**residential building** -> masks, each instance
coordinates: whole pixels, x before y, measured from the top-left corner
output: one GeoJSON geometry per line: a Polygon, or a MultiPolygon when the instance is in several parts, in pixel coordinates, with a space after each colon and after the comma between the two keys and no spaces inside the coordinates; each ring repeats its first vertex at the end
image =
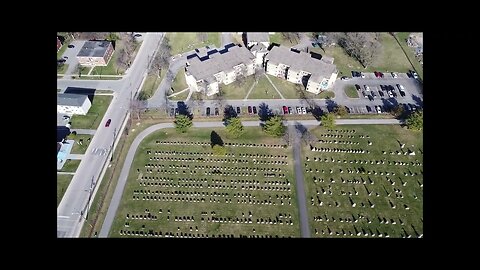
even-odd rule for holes
{"type": "Polygon", "coordinates": [[[107,66],[112,56],[114,51],[112,43],[109,41],[86,41],[77,55],[78,62],[82,65],[87,66],[107,66]]]}
{"type": "Polygon", "coordinates": [[[57,52],[61,49],[62,45],[62,43],[58,37],[57,38],[57,52]]]}
{"type": "Polygon", "coordinates": [[[335,65],[333,63],[333,58],[321,57],[320,55],[307,53],[282,46],[273,46],[265,57],[264,64],[267,74],[281,78],[297,84],[303,84],[307,91],[317,94],[331,87],[337,78],[338,72],[335,65]]]}
{"type": "Polygon", "coordinates": [[[260,43],[264,45],[267,49],[268,48],[270,44],[269,33],[265,32],[248,32],[246,33],[247,47],[249,48],[255,45],[260,43]]]}
{"type": "Polygon", "coordinates": [[[71,94],[65,94],[61,93],[57,95],[57,113],[70,114],[86,115],[91,106],[91,103],[87,95],[71,94]]]}
{"type": "Polygon", "coordinates": [[[207,47],[195,50],[195,54],[187,55],[187,65],[185,68],[185,75],[187,84],[192,91],[203,92],[208,96],[214,95],[219,92],[219,83],[227,85],[235,81],[238,76],[248,76],[253,74],[255,69],[254,64],[255,57],[244,47],[232,43],[226,45],[218,50],[216,49],[210,49],[207,47]]]}

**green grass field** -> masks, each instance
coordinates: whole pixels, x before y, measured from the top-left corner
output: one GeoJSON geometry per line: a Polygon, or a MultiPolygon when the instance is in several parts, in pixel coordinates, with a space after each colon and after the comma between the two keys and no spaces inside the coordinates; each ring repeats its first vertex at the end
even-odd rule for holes
{"type": "Polygon", "coordinates": [[[177,74],[173,82],[171,87],[173,88],[175,92],[178,92],[188,88],[185,77],[185,73],[184,70],[180,70],[177,74]]]}
{"type": "Polygon", "coordinates": [[[409,47],[408,46],[406,41],[408,37],[410,34],[410,32],[399,32],[395,34],[397,38],[400,43],[401,47],[406,51],[407,56],[410,60],[418,74],[420,79],[423,79],[423,68],[422,66],[415,57],[414,50],[413,48],[409,47]]]}
{"type": "Polygon", "coordinates": [[[117,55],[118,55],[116,51],[114,51],[107,65],[108,66],[98,66],[94,67],[91,73],[91,75],[116,75],[123,74],[125,70],[122,69],[118,67],[117,66],[116,61],[117,63],[117,55]]]}
{"type": "Polygon", "coordinates": [[[313,146],[318,148],[357,149],[362,149],[370,152],[365,154],[354,153],[312,152],[310,146],[304,146],[302,157],[302,162],[304,170],[308,213],[312,237],[379,237],[379,235],[393,237],[402,237],[408,235],[415,237],[423,233],[423,188],[419,185],[423,185],[423,134],[404,129],[397,125],[364,125],[356,126],[350,125],[335,128],[338,130],[356,130],[352,133],[327,131],[324,127],[313,128],[312,133],[316,136],[317,142],[313,146]],[[409,150],[415,151],[415,156],[395,154],[409,150]],[[399,142],[404,143],[405,147],[401,149],[399,142]],[[403,162],[409,165],[394,165],[403,162]],[[341,136],[337,138],[330,137],[333,135],[341,136]],[[349,141],[355,144],[344,144],[349,141]]]}
{"type": "Polygon", "coordinates": [[[146,92],[151,98],[153,96],[158,88],[166,73],[166,71],[162,71],[161,74],[160,78],[156,75],[158,74],[147,75],[147,78],[146,78],[141,90],[142,92],[146,92]]]}
{"type": "Polygon", "coordinates": [[[211,32],[207,33],[208,37],[204,43],[200,41],[197,33],[193,32],[170,32],[166,34],[169,39],[171,47],[172,47],[171,54],[174,55],[192,50],[196,48],[203,47],[208,45],[218,47],[220,47],[220,33],[216,32],[211,32]]]}
{"type": "Polygon", "coordinates": [[[249,96],[248,95],[248,99],[279,99],[281,98],[277,91],[276,91],[268,80],[265,76],[261,76],[257,83],[252,90],[249,96]]]}
{"type": "Polygon", "coordinates": [[[90,109],[86,115],[73,115],[71,121],[72,119],[72,124],[71,129],[97,129],[113,97],[114,96],[100,95],[98,96],[94,96],[93,102],[90,109]]]}
{"type": "Polygon", "coordinates": [[[64,172],[75,172],[79,165],[81,161],[82,160],[74,160],[68,159],[65,163],[61,170],[59,171],[64,172]]]}
{"type": "Polygon", "coordinates": [[[314,94],[306,91],[303,86],[292,83],[286,80],[269,75],[265,75],[269,77],[272,82],[282,94],[286,99],[317,99],[334,98],[335,96],[334,92],[330,91],[324,91],[318,94],[314,94]]]}
{"type": "Polygon", "coordinates": [[[189,90],[185,91],[184,91],[174,96],[168,98],[171,100],[176,100],[181,101],[179,100],[184,100],[188,97],[189,91],[189,90]]]}
{"type": "Polygon", "coordinates": [[[90,142],[87,140],[90,139],[90,140],[94,137],[91,135],[83,134],[79,134],[72,136],[74,135],[70,134],[68,139],[72,139],[76,141],[75,142],[72,148],[71,153],[74,154],[85,154],[86,151],[90,142]],[[80,145],[77,143],[81,140],[79,139],[83,139],[83,141],[82,145],[80,145]]]}
{"type": "MultiPolygon", "coordinates": [[[[210,145],[211,129],[192,129],[188,132],[180,135],[172,129],[162,130],[148,136],[140,145],[135,158],[112,229],[109,234],[110,237],[139,237],[130,232],[137,232],[139,236],[168,235],[179,237],[190,234],[190,237],[237,237],[245,236],[299,237],[300,233],[291,152],[291,148],[241,147],[226,146],[228,155],[234,153],[235,157],[208,156],[212,151],[210,145]],[[198,161],[148,160],[149,158],[191,158],[198,161]],[[261,155],[282,155],[278,158],[256,157],[241,157],[240,154],[261,155]],[[156,144],[157,140],[162,142],[171,141],[184,142],[178,145],[156,144]],[[187,145],[188,142],[203,142],[209,145],[187,145]],[[145,164],[156,164],[157,168],[145,168],[145,164]],[[288,162],[288,165],[272,164],[279,161],[288,162]],[[168,151],[160,155],[154,155],[155,151],[168,151]],[[256,173],[257,177],[245,175],[248,173],[256,173]],[[263,177],[268,173],[276,177],[263,177]],[[244,176],[234,176],[235,173],[245,174],[244,176]],[[145,220],[136,217],[147,216],[145,220]],[[239,163],[229,163],[228,159],[239,163]],[[285,178],[279,176],[284,173],[285,178]],[[127,230],[130,234],[125,236],[127,230]],[[266,164],[255,164],[261,162],[266,164]]],[[[244,137],[240,139],[230,139],[225,133],[224,128],[215,130],[225,143],[283,144],[282,140],[264,136],[260,128],[248,128],[244,137]]]]}
{"type": "Polygon", "coordinates": [[[73,177],[73,175],[63,174],[57,174],[57,208],[61,201],[65,192],[73,177]]]}
{"type": "Polygon", "coordinates": [[[64,74],[68,69],[69,64],[68,66],[68,64],[64,64],[60,66],[57,66],[57,74],[64,74]]]}
{"type": "Polygon", "coordinates": [[[299,41],[300,40],[296,41],[294,40],[290,41],[286,39],[284,39],[281,33],[282,32],[276,32],[275,34],[271,35],[269,35],[270,39],[270,43],[274,43],[282,45],[287,47],[291,47],[297,45],[299,41]]]}
{"type": "Polygon", "coordinates": [[[356,86],[350,85],[349,86],[345,86],[344,91],[346,95],[350,98],[358,98],[359,96],[357,91],[355,87],[356,86]]]}

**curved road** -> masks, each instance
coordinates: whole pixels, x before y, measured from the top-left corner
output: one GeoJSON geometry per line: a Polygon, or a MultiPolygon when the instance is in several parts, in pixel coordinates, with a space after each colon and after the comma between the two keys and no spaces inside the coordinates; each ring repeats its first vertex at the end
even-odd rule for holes
{"type": "MultiPolygon", "coordinates": [[[[119,180],[116,187],[102,227],[98,237],[108,237],[109,232],[113,223],[123,192],[136,151],[141,142],[145,139],[145,137],[158,130],[166,128],[172,128],[174,127],[173,123],[160,123],[152,126],[139,133],[132,143],[128,152],[119,177],[119,180]]],[[[401,122],[395,119],[340,119],[336,121],[336,125],[353,124],[400,124],[401,122]]],[[[314,120],[300,120],[295,121],[284,121],[288,125],[292,125],[299,123],[305,126],[312,126],[319,125],[321,122],[314,120]]],[[[222,127],[224,126],[223,122],[193,122],[193,127],[222,127]]],[[[305,192],[300,192],[298,198],[299,201],[303,201],[303,203],[299,203],[299,208],[301,205],[303,209],[299,209],[301,212],[306,213],[305,192]]],[[[308,220],[306,215],[302,215],[300,221],[301,228],[308,227],[308,220]]],[[[243,126],[259,126],[261,122],[259,121],[243,121],[243,126]]]]}

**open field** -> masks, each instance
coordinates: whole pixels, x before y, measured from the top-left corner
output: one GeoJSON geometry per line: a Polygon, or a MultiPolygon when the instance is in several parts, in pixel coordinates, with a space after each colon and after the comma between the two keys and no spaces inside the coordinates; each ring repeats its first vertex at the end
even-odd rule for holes
{"type": "Polygon", "coordinates": [[[260,128],[246,128],[247,132],[242,139],[229,139],[223,128],[215,129],[192,129],[188,133],[180,134],[171,129],[162,130],[148,136],[138,149],[112,229],[109,237],[140,237],[144,236],[177,237],[299,237],[300,233],[291,152],[291,148],[266,147],[262,144],[283,145],[283,140],[264,136],[260,128]],[[216,132],[226,145],[228,156],[212,156],[211,143],[212,130],[216,132]],[[258,146],[232,146],[227,143],[253,143],[258,146]],[[257,155],[272,155],[272,157],[256,156],[257,155]],[[179,142],[172,145],[166,142],[179,142]]]}
{"type": "Polygon", "coordinates": [[[165,35],[169,38],[171,47],[172,48],[171,53],[173,55],[193,50],[193,49],[203,47],[209,45],[211,46],[220,47],[220,33],[216,32],[207,32],[207,40],[203,43],[199,38],[198,33],[194,32],[170,32],[165,35]]]}
{"type": "Polygon", "coordinates": [[[286,80],[270,75],[266,75],[272,82],[282,94],[286,99],[319,99],[334,98],[335,96],[334,91],[323,91],[318,94],[314,94],[305,90],[305,88],[301,85],[292,83],[286,80]]]}
{"type": "Polygon", "coordinates": [[[57,208],[61,201],[65,192],[73,177],[73,175],[65,174],[57,174],[57,208]]]}
{"type": "Polygon", "coordinates": [[[304,147],[302,156],[310,226],[313,237],[406,237],[417,237],[423,234],[423,134],[404,129],[397,125],[355,125],[338,127],[333,131],[328,131],[322,127],[316,127],[311,131],[317,142],[304,147]],[[319,149],[361,149],[366,153],[347,153],[312,151],[312,147],[319,149]],[[415,151],[415,155],[396,154],[411,151],[415,151]],[[403,150],[400,144],[405,144],[403,150]]]}

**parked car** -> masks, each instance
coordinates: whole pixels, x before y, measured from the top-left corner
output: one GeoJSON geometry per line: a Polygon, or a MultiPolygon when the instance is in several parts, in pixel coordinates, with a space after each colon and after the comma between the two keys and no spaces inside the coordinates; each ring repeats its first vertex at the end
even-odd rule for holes
{"type": "Polygon", "coordinates": [[[397,97],[397,95],[395,91],[393,90],[391,90],[391,94],[392,92],[393,97],[397,97]]]}
{"type": "Polygon", "coordinates": [[[368,99],[371,101],[375,100],[374,99],[372,95],[368,95],[368,99]]]}
{"type": "Polygon", "coordinates": [[[342,75],[341,80],[346,81],[350,79],[350,78],[346,76],[343,76],[342,75]]]}
{"type": "Polygon", "coordinates": [[[391,72],[391,74],[393,78],[397,78],[398,76],[395,72],[391,72]]]}
{"type": "Polygon", "coordinates": [[[287,106],[283,106],[282,109],[283,107],[283,112],[284,114],[288,114],[289,113],[288,108],[287,106]]]}
{"type": "Polygon", "coordinates": [[[296,109],[297,114],[302,114],[301,108],[297,106],[296,109]]]}
{"type": "Polygon", "coordinates": [[[405,90],[404,86],[400,84],[396,84],[397,88],[400,90],[404,91],[405,90]]]}
{"type": "Polygon", "coordinates": [[[375,91],[372,90],[371,93],[372,97],[374,98],[378,97],[377,96],[375,92],[375,91]]]}
{"type": "Polygon", "coordinates": [[[109,126],[111,123],[111,119],[108,119],[106,122],[105,127],[109,127],[109,126]]]}
{"type": "Polygon", "coordinates": [[[256,106],[253,106],[253,114],[257,114],[257,111],[256,106]]]}
{"type": "Polygon", "coordinates": [[[293,111],[291,107],[288,107],[289,114],[293,114],[293,111]]]}
{"type": "Polygon", "coordinates": [[[74,48],[75,46],[71,44],[70,44],[66,47],[70,48],[74,48]]]}
{"type": "Polygon", "coordinates": [[[349,113],[350,114],[351,113],[351,109],[349,107],[345,106],[344,106],[348,114],[349,113]]]}
{"type": "Polygon", "coordinates": [[[68,59],[68,56],[63,56],[64,59],[68,59]]]}
{"type": "Polygon", "coordinates": [[[415,71],[411,70],[411,74],[414,79],[418,79],[418,75],[415,71]]]}
{"type": "Polygon", "coordinates": [[[380,85],[381,90],[384,91],[388,90],[386,86],[387,85],[380,85]]]}
{"type": "Polygon", "coordinates": [[[211,111],[210,107],[207,107],[206,110],[206,116],[210,116],[211,112],[211,111]]]}
{"type": "Polygon", "coordinates": [[[370,106],[366,105],[367,112],[371,112],[372,110],[370,106]]]}
{"type": "Polygon", "coordinates": [[[352,71],[352,77],[358,77],[365,78],[365,76],[360,72],[356,71],[352,71]]]}
{"type": "Polygon", "coordinates": [[[303,114],[307,114],[306,108],[305,107],[301,107],[302,111],[303,114]]]}
{"type": "Polygon", "coordinates": [[[364,98],[368,98],[367,93],[364,91],[362,91],[362,93],[364,97],[364,98]]]}
{"type": "Polygon", "coordinates": [[[380,97],[384,97],[385,95],[383,91],[378,91],[378,92],[380,96],[380,97]]]}
{"type": "Polygon", "coordinates": [[[364,85],[364,87],[366,91],[370,91],[370,89],[368,85],[364,85]]]}
{"type": "Polygon", "coordinates": [[[218,116],[219,115],[219,111],[218,107],[215,107],[215,115],[218,116]]]}
{"type": "Polygon", "coordinates": [[[375,77],[380,78],[384,77],[383,76],[383,74],[381,72],[375,71],[374,72],[375,77]]]}
{"type": "Polygon", "coordinates": [[[179,112],[178,106],[177,108],[176,106],[174,113],[175,111],[175,115],[177,115],[179,112]]]}
{"type": "Polygon", "coordinates": [[[248,106],[248,113],[251,114],[252,114],[252,107],[250,106],[248,106]]]}
{"type": "Polygon", "coordinates": [[[393,94],[391,90],[388,90],[387,92],[389,97],[392,98],[393,96],[393,94]]]}
{"type": "Polygon", "coordinates": [[[404,91],[400,90],[399,91],[400,95],[403,97],[407,96],[406,95],[406,93],[404,91]]]}
{"type": "Polygon", "coordinates": [[[237,106],[236,109],[236,111],[237,115],[241,114],[241,108],[237,106]]]}
{"type": "Polygon", "coordinates": [[[360,85],[356,84],[355,83],[355,87],[357,91],[360,91],[361,89],[360,85]]]}
{"type": "Polygon", "coordinates": [[[375,106],[377,113],[382,113],[381,107],[379,106],[375,106]]]}

